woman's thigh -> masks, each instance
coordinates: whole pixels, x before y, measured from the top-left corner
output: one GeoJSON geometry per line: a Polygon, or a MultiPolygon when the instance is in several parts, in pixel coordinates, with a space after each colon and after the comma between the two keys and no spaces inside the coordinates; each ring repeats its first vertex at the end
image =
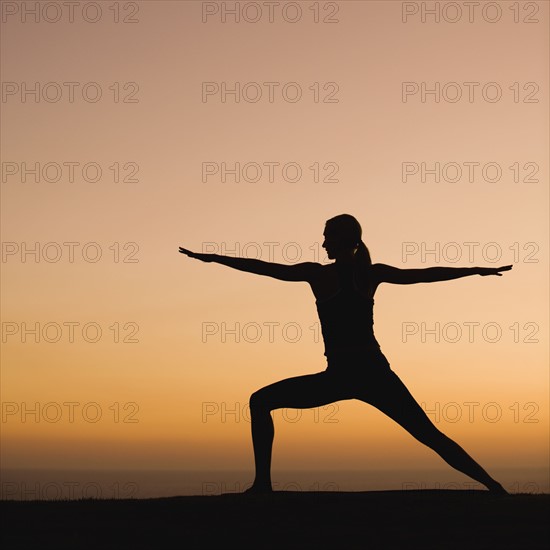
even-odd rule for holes
{"type": "Polygon", "coordinates": [[[356,398],[370,404],[375,407],[398,423],[416,438],[422,441],[426,441],[439,433],[438,430],[401,380],[396,373],[390,370],[377,376],[356,394],[356,398]]]}
{"type": "Polygon", "coordinates": [[[288,378],[263,387],[252,394],[250,401],[250,408],[266,408],[270,410],[281,408],[312,408],[341,400],[354,398],[352,389],[348,387],[326,371],[319,373],[288,378]]]}
{"type": "Polygon", "coordinates": [[[363,354],[347,353],[328,358],[328,371],[332,372],[334,377],[346,380],[345,385],[354,388],[353,397],[368,403],[377,408],[405,428],[415,437],[422,440],[430,439],[439,432],[396,373],[392,370],[388,361],[381,350],[376,349],[363,354]]]}

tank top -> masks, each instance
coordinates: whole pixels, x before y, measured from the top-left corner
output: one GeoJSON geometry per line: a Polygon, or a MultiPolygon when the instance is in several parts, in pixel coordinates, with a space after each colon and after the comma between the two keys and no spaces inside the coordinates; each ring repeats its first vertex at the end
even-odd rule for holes
{"type": "Polygon", "coordinates": [[[340,290],[330,297],[323,300],[316,300],[316,305],[321,325],[321,329],[325,346],[324,356],[334,355],[340,352],[368,350],[380,350],[380,346],[374,335],[373,328],[374,323],[373,314],[374,299],[363,296],[359,291],[353,280],[353,267],[349,265],[340,266],[336,264],[340,290]]]}

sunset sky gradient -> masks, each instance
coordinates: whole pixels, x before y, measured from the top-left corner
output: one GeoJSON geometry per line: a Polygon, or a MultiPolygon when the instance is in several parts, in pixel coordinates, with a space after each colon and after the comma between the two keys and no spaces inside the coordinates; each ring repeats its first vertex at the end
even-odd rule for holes
{"type": "MultiPolygon", "coordinates": [[[[526,469],[548,465],[548,68],[549,64],[548,2],[538,2],[537,23],[515,22],[511,2],[499,1],[503,18],[491,24],[478,12],[472,24],[464,17],[454,24],[418,14],[403,22],[404,3],[397,1],[319,2],[338,6],[337,23],[314,23],[313,2],[300,2],[304,13],[294,24],[285,21],[278,9],[273,23],[223,22],[219,13],[202,22],[206,1],[140,1],[135,23],[117,23],[103,1],[103,18],[90,24],[76,13],[74,23],[21,21],[21,14],[3,16],[1,40],[2,90],[2,468],[253,469],[250,424],[242,417],[251,392],[276,380],[326,369],[322,340],[316,338],[314,296],[306,283],[285,282],[200,262],[178,254],[178,246],[222,254],[235,250],[235,242],[252,257],[283,263],[329,260],[321,253],[325,220],[343,212],[356,216],[374,261],[404,268],[514,265],[501,277],[473,277],[426,285],[382,285],[375,296],[375,334],[392,368],[426,409],[446,409],[436,425],[460,444],[489,471],[505,467],[526,469]],[[259,181],[222,181],[219,173],[203,180],[203,163],[296,163],[303,169],[298,182],[285,181],[278,169],[270,183],[266,170],[259,181]],[[57,183],[15,173],[24,163],[99,163],[103,177],[97,183],[85,182],[79,169],[72,184],[65,173],[57,183]],[[402,83],[478,83],[473,101],[402,99],[402,83]],[[277,83],[273,104],[263,97],[255,103],[216,94],[203,98],[203,83],[277,83]],[[57,102],[7,92],[6,83],[79,82],[74,103],[64,96],[57,102]],[[403,163],[459,163],[465,170],[459,182],[402,176],[403,163]],[[66,330],[59,341],[35,343],[32,335],[22,342],[21,325],[76,322],[74,343],[66,330]],[[456,343],[418,333],[403,341],[403,322],[432,328],[455,322],[464,330],[456,343]],[[64,253],[57,263],[20,255],[24,243],[58,243],[64,253]],[[76,402],[73,423],[64,405],[60,421],[21,415],[22,408],[76,402]],[[486,181],[479,170],[469,182],[464,162],[495,163],[503,169],[500,181],[486,181]],[[337,82],[336,103],[315,102],[310,85],[337,82]],[[112,83],[137,82],[136,102],[113,101],[112,83]],[[135,182],[112,182],[114,162],[139,166],[135,182]],[[222,342],[221,324],[264,328],[257,343],[253,327],[238,343],[230,333],[222,342]],[[115,343],[113,324],[135,323],[137,343],[115,343]],[[313,181],[312,165],[337,164],[336,182],[313,181]],[[441,257],[403,256],[404,245],[445,249],[441,257]],[[285,83],[297,82],[304,92],[301,101],[290,103],[279,92],[285,83]],[[78,326],[97,322],[103,334],[95,344],[85,341],[78,326]],[[82,83],[97,82],[104,93],[95,103],[82,99],[82,83]],[[494,102],[483,100],[481,89],[489,82],[499,83],[503,98],[494,102]],[[96,423],[82,418],[84,404],[98,403],[103,415],[96,423]],[[95,263],[82,258],[82,247],[97,242],[103,257],[95,263]],[[503,330],[499,341],[489,342],[480,332],[487,323],[495,323],[503,330]],[[281,327],[294,322],[302,333],[295,343],[291,325],[285,337],[281,327]],[[67,242],[76,242],[74,262],[69,261],[67,242]],[[479,323],[471,343],[466,323],[479,323]],[[279,323],[270,342],[266,323],[279,323]],[[466,242],[480,243],[469,259],[466,242]],[[524,181],[535,164],[537,181],[524,181]],[[519,182],[509,167],[519,162],[519,182]],[[238,405],[239,416],[221,413],[238,405]],[[534,88],[536,102],[523,102],[534,88]],[[519,101],[514,101],[514,83],[519,83],[519,101]],[[206,326],[220,331],[205,338],[206,326]],[[122,422],[132,411],[137,422],[122,422]]],[[[297,411],[276,411],[273,469],[377,470],[386,468],[446,468],[437,455],[371,406],[353,400],[317,412],[302,411],[299,421],[288,421],[297,411]]]]}

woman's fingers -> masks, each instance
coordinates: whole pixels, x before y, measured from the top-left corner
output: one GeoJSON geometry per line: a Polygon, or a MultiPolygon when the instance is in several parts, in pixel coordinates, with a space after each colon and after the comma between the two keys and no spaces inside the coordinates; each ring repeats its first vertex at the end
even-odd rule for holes
{"type": "Polygon", "coordinates": [[[179,247],[179,252],[182,253],[183,253],[191,257],[195,254],[193,252],[182,247],[179,247]]]}
{"type": "Polygon", "coordinates": [[[499,268],[481,268],[480,275],[484,276],[489,275],[503,276],[502,275],[501,271],[507,271],[512,269],[512,265],[507,265],[509,266],[503,266],[499,268]]]}

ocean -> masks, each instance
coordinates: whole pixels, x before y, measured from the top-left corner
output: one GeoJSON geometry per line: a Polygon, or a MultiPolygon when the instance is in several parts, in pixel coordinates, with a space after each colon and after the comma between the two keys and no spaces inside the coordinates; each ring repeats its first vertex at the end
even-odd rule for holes
{"type": "MultiPolygon", "coordinates": [[[[132,498],[139,499],[196,495],[207,496],[241,492],[250,487],[254,475],[252,471],[180,470],[41,470],[5,469],[0,472],[0,500],[31,500],[122,499],[132,498]]],[[[449,468],[438,470],[396,470],[330,471],[322,470],[272,471],[272,486],[275,491],[382,491],[436,489],[483,490],[484,486],[449,468]]],[[[512,493],[549,493],[549,468],[538,467],[525,469],[492,469],[490,474],[512,493]]]]}

